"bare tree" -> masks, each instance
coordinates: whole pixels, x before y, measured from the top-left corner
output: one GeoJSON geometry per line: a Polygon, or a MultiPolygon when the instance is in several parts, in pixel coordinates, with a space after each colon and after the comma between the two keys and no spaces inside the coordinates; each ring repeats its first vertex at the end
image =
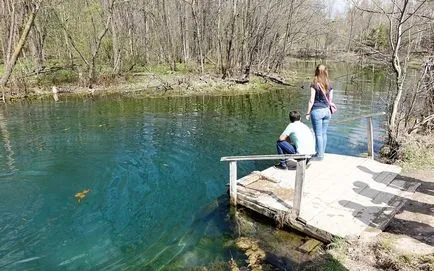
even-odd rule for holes
{"type": "MultiPolygon", "coordinates": [[[[74,38],[73,35],[74,31],[71,30],[72,26],[68,22],[72,17],[66,16],[63,18],[57,14],[58,19],[60,24],[64,30],[66,35],[69,40],[71,45],[78,54],[84,63],[86,67],[87,71],[87,79],[86,77],[87,85],[91,88],[94,83],[96,78],[96,61],[101,45],[103,39],[108,31],[109,27],[110,27],[113,14],[113,7],[115,3],[115,0],[109,0],[105,5],[103,3],[101,12],[98,14],[101,19],[106,21],[96,21],[92,13],[89,17],[90,25],[90,35],[88,38],[90,42],[88,50],[82,51],[79,47],[77,43],[78,39],[74,38]]],[[[91,2],[86,1],[86,5],[83,7],[91,11],[93,6],[91,2]]]]}
{"type": "MultiPolygon", "coordinates": [[[[6,67],[4,72],[0,80],[0,88],[4,88],[8,81],[18,58],[23,48],[32,27],[37,13],[39,9],[42,0],[37,1],[31,1],[27,7],[29,9],[29,13],[19,40],[15,47],[14,51],[10,58],[7,58],[6,67]]],[[[4,90],[3,93],[3,101],[5,101],[4,90]]]]}
{"type": "Polygon", "coordinates": [[[382,6],[381,3],[374,2],[375,9],[370,10],[358,7],[361,10],[373,14],[380,14],[386,18],[388,23],[390,65],[394,73],[394,78],[395,86],[390,94],[391,100],[388,119],[388,129],[389,145],[396,146],[400,131],[399,122],[399,111],[402,104],[402,99],[405,94],[404,84],[406,80],[408,64],[414,42],[414,34],[421,31],[425,28],[426,19],[424,19],[424,8],[428,2],[427,0],[409,1],[411,0],[402,0],[400,1],[391,1],[390,5],[382,6]]]}
{"type": "Polygon", "coordinates": [[[408,134],[410,134],[424,130],[426,133],[430,133],[434,128],[434,58],[429,58],[424,63],[421,68],[419,79],[416,85],[412,90],[408,92],[404,100],[409,106],[403,110],[403,118],[405,127],[408,134]]]}

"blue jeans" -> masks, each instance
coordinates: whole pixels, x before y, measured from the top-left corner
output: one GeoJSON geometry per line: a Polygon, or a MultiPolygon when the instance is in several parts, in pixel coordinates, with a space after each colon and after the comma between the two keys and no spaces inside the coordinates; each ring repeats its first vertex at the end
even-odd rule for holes
{"type": "Polygon", "coordinates": [[[321,108],[312,110],[310,116],[312,124],[313,129],[315,134],[316,144],[316,153],[318,158],[321,159],[325,156],[324,155],[327,143],[327,131],[331,115],[330,110],[327,106],[327,108],[321,108]]]}
{"type": "MultiPolygon", "coordinates": [[[[286,141],[282,141],[278,140],[276,144],[277,152],[279,154],[296,154],[297,152],[295,146],[286,141]]],[[[286,167],[286,165],[285,160],[281,160],[280,163],[281,165],[286,167]]]]}

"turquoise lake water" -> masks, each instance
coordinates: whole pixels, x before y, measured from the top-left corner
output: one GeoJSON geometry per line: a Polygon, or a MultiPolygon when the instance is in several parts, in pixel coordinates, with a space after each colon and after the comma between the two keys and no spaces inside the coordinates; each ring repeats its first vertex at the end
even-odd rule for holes
{"type": "MultiPolygon", "coordinates": [[[[286,126],[288,112],[295,109],[305,113],[308,96],[309,78],[294,87],[272,89],[266,93],[237,96],[144,99],[113,97],[90,99],[63,97],[57,103],[50,100],[26,102],[3,106],[0,111],[0,270],[165,270],[184,269],[209,265],[216,261],[228,261],[231,257],[241,259],[242,255],[231,242],[237,235],[229,210],[226,192],[228,179],[228,164],[219,161],[223,155],[275,154],[275,141],[286,126]],[[74,194],[87,189],[91,190],[81,202],[75,201],[74,194]]],[[[365,119],[339,124],[341,120],[370,112],[376,112],[385,110],[385,86],[383,73],[368,68],[361,70],[341,64],[329,67],[335,89],[335,101],[340,109],[330,124],[327,152],[357,156],[367,152],[365,119]]],[[[273,161],[239,163],[239,176],[271,166],[273,161]]],[[[384,135],[384,117],[374,119],[375,135],[375,150],[379,151],[384,135]]],[[[299,64],[299,69],[314,70],[314,64],[299,64]]]]}

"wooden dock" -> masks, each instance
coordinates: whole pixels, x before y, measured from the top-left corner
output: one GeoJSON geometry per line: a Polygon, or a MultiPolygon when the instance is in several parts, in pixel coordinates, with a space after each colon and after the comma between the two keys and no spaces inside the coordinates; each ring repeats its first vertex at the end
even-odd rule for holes
{"type": "Polygon", "coordinates": [[[372,118],[386,113],[379,112],[344,120],[342,122],[363,118],[367,119],[367,146],[368,158],[355,157],[332,154],[326,154],[324,161],[313,161],[306,165],[306,161],[311,155],[292,154],[294,155],[259,155],[222,157],[220,161],[229,161],[230,194],[231,204],[244,206],[254,211],[275,219],[280,225],[287,225],[324,242],[329,242],[335,237],[339,237],[349,239],[369,237],[382,231],[407,200],[412,197],[419,183],[410,183],[396,178],[401,170],[398,166],[383,164],[374,160],[373,135],[374,135],[372,118]],[[237,175],[237,162],[249,160],[276,160],[286,159],[292,162],[287,170],[278,169],[271,167],[260,172],[256,171],[238,180],[237,175]]]}
{"type": "MultiPolygon", "coordinates": [[[[334,237],[351,238],[358,238],[365,234],[370,234],[383,230],[396,213],[413,193],[419,184],[406,182],[395,178],[401,170],[398,166],[383,164],[372,159],[332,154],[326,154],[324,161],[311,161],[305,169],[305,161],[302,155],[293,156],[299,161],[290,160],[288,171],[271,167],[259,172],[255,172],[236,180],[236,188],[230,188],[235,191],[236,204],[241,205],[288,225],[320,240],[328,242],[334,237]]],[[[259,159],[254,159],[235,157],[236,161],[245,160],[264,160],[273,156],[255,156],[259,159]]],[[[235,161],[226,156],[222,161],[235,161]]]]}

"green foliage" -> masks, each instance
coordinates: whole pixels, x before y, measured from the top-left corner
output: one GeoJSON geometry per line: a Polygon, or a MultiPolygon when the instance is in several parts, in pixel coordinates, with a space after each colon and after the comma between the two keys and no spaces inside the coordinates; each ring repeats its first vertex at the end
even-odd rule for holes
{"type": "Polygon", "coordinates": [[[163,75],[171,74],[178,75],[182,75],[194,73],[197,73],[197,67],[184,63],[176,63],[176,71],[171,70],[169,65],[165,64],[149,65],[144,64],[136,66],[135,65],[134,71],[139,72],[148,72],[163,75]]]}
{"type": "Polygon", "coordinates": [[[36,70],[36,68],[35,63],[33,59],[28,57],[24,57],[19,59],[18,58],[17,64],[14,69],[14,73],[23,75],[27,73],[30,73],[36,70]]]}
{"type": "Polygon", "coordinates": [[[37,83],[39,86],[43,86],[60,85],[70,83],[74,83],[78,81],[78,75],[76,71],[61,69],[63,70],[59,70],[52,73],[41,75],[37,78],[37,83]]]}
{"type": "MultiPolygon", "coordinates": [[[[200,72],[200,68],[199,65],[188,63],[177,63],[177,73],[181,74],[198,73],[200,72]]],[[[204,69],[206,71],[210,70],[213,68],[209,67],[209,64],[205,64],[204,69]]]]}
{"type": "Polygon", "coordinates": [[[348,269],[341,264],[340,261],[331,258],[325,262],[324,266],[320,267],[319,271],[320,270],[327,271],[347,271],[348,269]]]}
{"type": "Polygon", "coordinates": [[[315,259],[310,263],[307,265],[300,268],[299,270],[308,271],[347,271],[348,269],[342,264],[342,260],[337,259],[332,256],[328,253],[326,253],[322,255],[322,256],[315,259]]]}
{"type": "Polygon", "coordinates": [[[367,45],[376,49],[383,50],[387,49],[388,43],[388,35],[387,28],[382,24],[380,24],[377,28],[373,28],[370,33],[369,33],[365,39],[366,45],[367,45]]]}
{"type": "Polygon", "coordinates": [[[346,249],[348,245],[348,244],[345,240],[345,239],[337,237],[334,237],[332,240],[332,241],[328,246],[329,249],[332,249],[341,251],[346,249]]]}
{"type": "Polygon", "coordinates": [[[113,63],[113,42],[112,38],[108,37],[103,39],[102,38],[101,47],[101,52],[100,59],[101,59],[103,63],[101,64],[109,64],[113,63]]]}

